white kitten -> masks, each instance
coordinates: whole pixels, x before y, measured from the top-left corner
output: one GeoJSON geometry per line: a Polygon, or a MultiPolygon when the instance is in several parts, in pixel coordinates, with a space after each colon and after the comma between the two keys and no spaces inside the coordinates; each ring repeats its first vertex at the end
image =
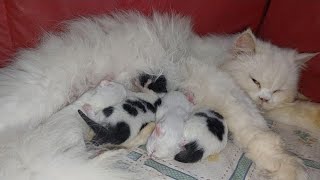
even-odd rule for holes
{"type": "Polygon", "coordinates": [[[190,114],[192,110],[192,104],[188,100],[186,96],[182,93],[177,91],[173,91],[166,94],[162,100],[162,104],[159,107],[156,116],[156,125],[155,129],[151,135],[148,139],[146,147],[147,149],[148,155],[153,156],[164,159],[172,159],[181,149],[180,144],[182,140],[184,132],[185,121],[188,119],[190,114]]]}

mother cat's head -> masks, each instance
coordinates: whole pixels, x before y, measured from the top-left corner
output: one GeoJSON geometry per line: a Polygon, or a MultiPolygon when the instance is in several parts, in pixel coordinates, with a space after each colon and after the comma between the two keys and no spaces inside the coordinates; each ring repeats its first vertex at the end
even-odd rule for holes
{"type": "Polygon", "coordinates": [[[251,30],[247,30],[235,38],[231,51],[231,55],[222,67],[230,73],[243,90],[245,90],[256,103],[259,106],[267,110],[277,107],[284,103],[288,103],[293,101],[297,95],[297,89],[300,70],[304,63],[317,54],[313,53],[298,53],[294,50],[281,48],[275,46],[267,42],[256,39],[251,30]]]}

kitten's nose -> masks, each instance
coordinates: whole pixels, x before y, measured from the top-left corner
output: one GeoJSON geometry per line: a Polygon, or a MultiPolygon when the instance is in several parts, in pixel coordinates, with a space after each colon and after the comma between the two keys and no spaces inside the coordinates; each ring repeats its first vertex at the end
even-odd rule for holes
{"type": "Polygon", "coordinates": [[[263,97],[259,97],[259,99],[263,102],[268,102],[270,100],[268,99],[263,97]]]}

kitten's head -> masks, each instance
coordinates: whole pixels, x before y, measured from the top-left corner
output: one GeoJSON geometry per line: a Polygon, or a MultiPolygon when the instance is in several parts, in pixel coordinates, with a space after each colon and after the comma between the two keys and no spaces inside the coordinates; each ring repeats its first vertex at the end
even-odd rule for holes
{"type": "Polygon", "coordinates": [[[113,105],[117,103],[122,101],[127,95],[127,92],[125,88],[122,84],[114,82],[106,81],[108,80],[104,80],[96,87],[95,92],[96,93],[92,96],[90,100],[92,105],[97,106],[95,107],[99,109],[108,106],[113,105]]]}
{"type": "Polygon", "coordinates": [[[223,66],[240,86],[254,101],[258,106],[266,110],[274,108],[284,103],[292,102],[295,98],[297,94],[297,86],[300,70],[304,63],[316,55],[316,53],[302,53],[300,54],[291,49],[286,49],[277,47],[267,42],[256,39],[251,30],[247,30],[236,37],[232,48],[230,57],[223,66]]]}

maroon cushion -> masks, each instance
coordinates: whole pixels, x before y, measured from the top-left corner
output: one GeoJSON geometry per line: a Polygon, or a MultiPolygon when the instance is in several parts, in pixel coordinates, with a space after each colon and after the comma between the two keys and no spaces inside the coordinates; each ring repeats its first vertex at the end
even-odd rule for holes
{"type": "Polygon", "coordinates": [[[261,19],[262,13],[265,5],[265,1],[249,0],[242,1],[234,0],[187,0],[189,1],[181,0],[6,0],[0,0],[0,67],[8,55],[20,48],[29,47],[35,45],[39,37],[44,31],[56,29],[61,21],[85,15],[92,15],[106,13],[116,10],[137,10],[142,12],[148,14],[154,10],[162,12],[168,12],[172,11],[193,17],[196,31],[201,34],[217,32],[235,32],[248,26],[256,29],[261,19]]]}

